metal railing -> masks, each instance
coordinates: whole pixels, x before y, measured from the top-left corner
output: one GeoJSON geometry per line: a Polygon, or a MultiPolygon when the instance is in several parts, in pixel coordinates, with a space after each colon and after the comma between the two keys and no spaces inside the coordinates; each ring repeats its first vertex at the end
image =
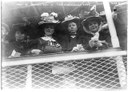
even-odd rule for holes
{"type": "Polygon", "coordinates": [[[123,64],[126,64],[126,52],[124,51],[119,51],[113,50],[115,51],[106,51],[88,54],[84,52],[76,53],[68,53],[68,55],[64,54],[55,55],[51,55],[48,59],[48,56],[37,58],[39,57],[31,57],[34,59],[27,58],[23,60],[21,59],[15,61],[16,60],[5,61],[7,62],[2,63],[3,68],[2,69],[2,88],[52,88],[63,88],[67,87],[84,88],[105,88],[109,89],[116,88],[122,88],[126,87],[126,69],[123,64]],[[27,62],[27,60],[31,60],[31,62],[27,62]],[[56,57],[57,59],[54,58],[56,57]]]}

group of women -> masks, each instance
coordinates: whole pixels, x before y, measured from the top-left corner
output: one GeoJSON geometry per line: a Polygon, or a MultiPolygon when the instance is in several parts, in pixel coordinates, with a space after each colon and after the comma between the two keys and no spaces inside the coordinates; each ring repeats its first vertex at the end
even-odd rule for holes
{"type": "MultiPolygon", "coordinates": [[[[5,42],[7,41],[6,37],[8,32],[5,26],[4,27],[5,24],[2,25],[2,35],[3,33],[2,39],[3,39],[2,43],[2,47],[4,47],[3,54],[6,57],[16,57],[32,55],[37,55],[49,53],[58,53],[69,52],[86,51],[86,52],[99,50],[106,49],[112,47],[111,44],[111,38],[109,32],[107,23],[105,19],[105,14],[97,15],[99,16],[91,15],[90,15],[84,19],[76,16],[68,15],[65,17],[63,21],[60,21],[56,19],[57,13],[54,13],[54,12],[50,14],[48,13],[43,13],[42,12],[40,21],[38,24],[39,31],[38,32],[38,36],[33,39],[31,39],[31,35],[28,34],[27,31],[24,30],[25,26],[24,24],[17,24],[13,25],[13,30],[15,30],[14,32],[15,40],[10,42],[5,42]],[[57,30],[56,32],[56,28],[62,29],[66,32],[62,32],[62,30],[57,30]],[[57,32],[58,31],[62,34],[57,34],[57,32]]],[[[36,33],[31,34],[34,36],[35,35],[36,37],[36,33]]]]}

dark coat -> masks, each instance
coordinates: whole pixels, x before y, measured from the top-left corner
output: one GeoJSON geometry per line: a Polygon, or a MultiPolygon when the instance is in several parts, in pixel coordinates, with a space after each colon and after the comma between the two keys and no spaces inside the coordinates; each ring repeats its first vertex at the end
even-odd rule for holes
{"type": "Polygon", "coordinates": [[[60,43],[62,47],[62,50],[65,51],[72,51],[73,47],[76,47],[78,43],[79,44],[80,44],[80,40],[78,35],[75,36],[77,37],[72,38],[70,34],[66,35],[61,38],[61,42],[60,43]]]}
{"type": "Polygon", "coordinates": [[[40,43],[39,49],[43,51],[41,52],[47,54],[48,53],[52,53],[61,52],[62,50],[62,48],[60,44],[53,38],[54,41],[52,41],[44,39],[44,37],[40,38],[41,45],[40,43]]]}
{"type": "MultiPolygon", "coordinates": [[[[80,37],[79,40],[80,38],[80,44],[81,42],[85,50],[87,50],[91,51],[98,50],[94,47],[92,49],[89,45],[89,42],[93,36],[92,34],[84,32],[80,37]]],[[[99,36],[100,34],[99,40],[103,41],[104,40],[109,44],[103,44],[103,46],[98,49],[99,50],[106,49],[110,47],[112,47],[111,41],[111,37],[108,31],[109,30],[104,30],[106,31],[100,31],[99,36]]]]}
{"type": "Polygon", "coordinates": [[[30,40],[26,41],[28,40],[19,41],[15,41],[11,42],[11,45],[14,51],[15,50],[17,52],[21,53],[21,57],[22,56],[30,54],[29,51],[33,49],[37,49],[40,44],[41,44],[39,39],[32,39],[34,40],[30,40]]]}

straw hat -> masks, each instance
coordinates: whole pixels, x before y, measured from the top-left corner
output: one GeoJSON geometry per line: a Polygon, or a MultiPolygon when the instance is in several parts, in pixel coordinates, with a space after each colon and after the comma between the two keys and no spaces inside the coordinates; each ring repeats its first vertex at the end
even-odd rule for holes
{"type": "Polygon", "coordinates": [[[80,18],[76,16],[68,15],[69,16],[65,17],[64,21],[62,21],[62,24],[66,27],[68,27],[68,24],[71,22],[75,22],[79,28],[80,24],[80,18]]]}
{"type": "Polygon", "coordinates": [[[41,21],[38,23],[40,26],[50,24],[54,24],[52,25],[60,23],[57,19],[56,21],[54,14],[55,15],[55,13],[53,14],[52,14],[45,13],[41,14],[41,21]]]}

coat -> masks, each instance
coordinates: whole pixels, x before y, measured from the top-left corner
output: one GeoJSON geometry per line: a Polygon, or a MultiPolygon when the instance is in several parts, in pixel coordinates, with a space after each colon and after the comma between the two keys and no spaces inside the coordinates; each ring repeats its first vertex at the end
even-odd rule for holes
{"type": "Polygon", "coordinates": [[[61,38],[61,42],[60,43],[62,47],[62,50],[65,51],[72,51],[74,46],[75,47],[76,47],[78,43],[79,44],[80,44],[80,40],[78,35],[74,36],[74,37],[68,34],[69,35],[66,35],[61,38]]]}
{"type": "Polygon", "coordinates": [[[40,40],[38,39],[32,39],[34,40],[30,40],[26,41],[28,40],[19,41],[15,41],[11,42],[11,45],[10,45],[13,49],[14,50],[19,53],[21,53],[21,56],[28,55],[30,55],[29,50],[30,52],[33,48],[34,49],[38,48],[40,44],[40,40]]]}
{"type": "Polygon", "coordinates": [[[111,37],[108,31],[109,30],[103,30],[99,32],[99,36],[100,34],[99,39],[99,40],[103,41],[104,39],[107,43],[108,44],[103,44],[103,46],[102,46],[97,49],[95,48],[97,47],[90,47],[89,42],[93,36],[92,34],[88,32],[84,32],[80,37],[80,42],[81,40],[80,44],[81,42],[85,50],[91,51],[100,50],[106,49],[110,47],[112,47],[111,41],[111,37]]]}
{"type": "Polygon", "coordinates": [[[62,51],[62,47],[61,46],[54,38],[50,37],[41,37],[40,40],[41,42],[45,42],[45,44],[39,46],[39,49],[43,50],[42,51],[42,53],[52,53],[61,52],[62,51]]]}

